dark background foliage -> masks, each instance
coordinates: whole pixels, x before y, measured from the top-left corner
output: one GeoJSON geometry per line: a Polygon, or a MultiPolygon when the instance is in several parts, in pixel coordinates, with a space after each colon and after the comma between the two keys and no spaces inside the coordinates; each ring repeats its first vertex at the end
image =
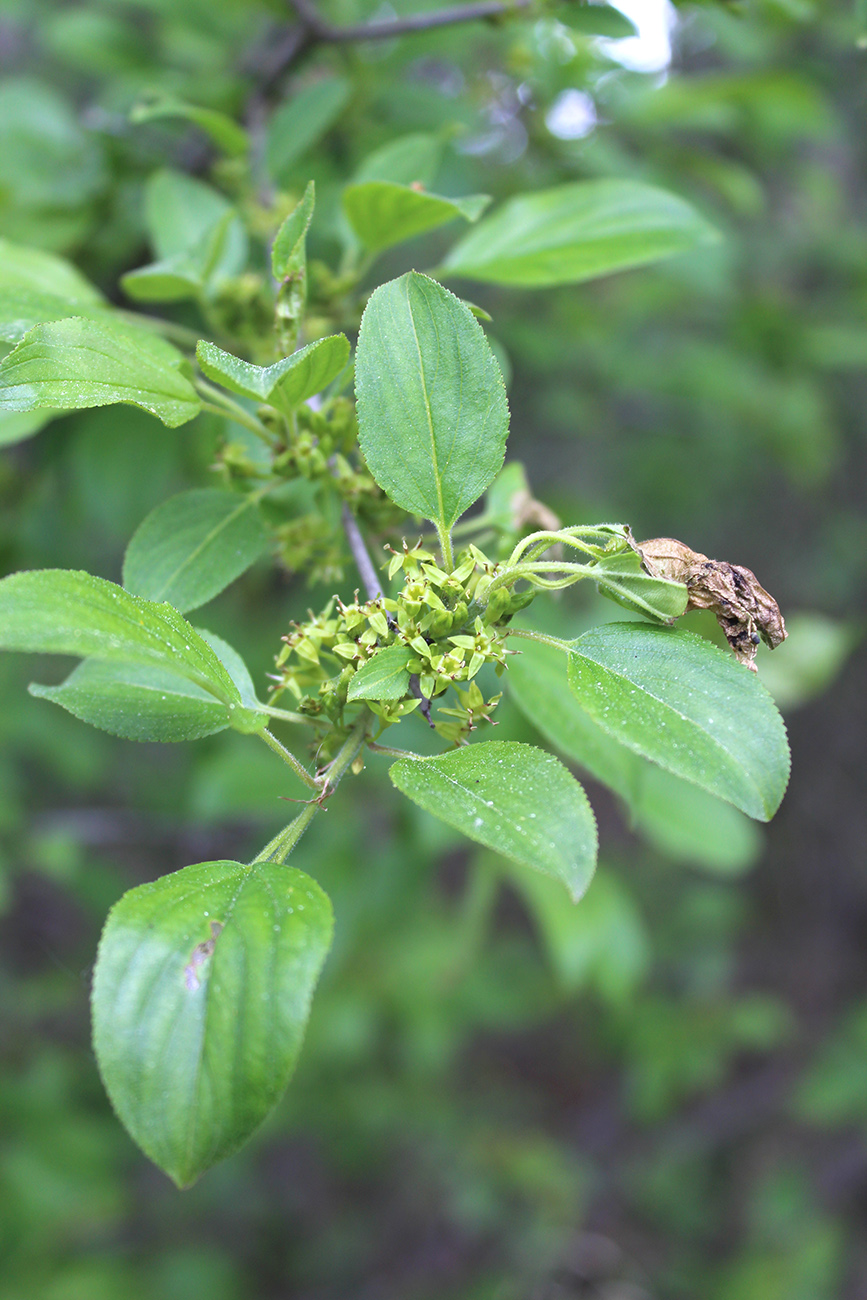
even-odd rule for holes
{"type": "MultiPolygon", "coordinates": [[[[680,7],[667,72],[630,72],[582,30],[584,11],[566,6],[529,21],[454,27],[379,44],[301,45],[283,7],[236,0],[3,1],[0,5],[0,236],[70,255],[118,302],[117,276],[145,260],[142,183],[157,165],[208,175],[215,161],[205,137],[181,123],[129,124],[129,107],[156,89],[241,116],[258,130],[274,110],[329,71],[349,79],[349,102],[330,129],[285,169],[287,194],[318,181],[314,253],[332,258],[341,184],[370,149],[407,130],[442,131],[450,140],[437,188],[502,196],[582,177],[621,175],[657,182],[692,200],[726,235],[718,248],[576,288],[529,293],[471,286],[511,367],[512,455],[524,460],[535,491],[569,521],[614,518],[754,569],[790,616],[791,641],[761,668],[786,711],[795,760],[791,787],[777,820],[761,832],[734,816],[674,843],[661,824],[630,828],[606,791],[597,790],[604,868],[565,932],[542,927],[519,887],[496,889],[486,858],[395,797],[373,767],[297,854],[334,897],[338,931],[298,1073],[284,1103],[249,1148],[181,1195],[137,1152],[110,1113],[90,1052],[86,992],[104,913],[125,888],[196,860],[249,855],[282,821],[280,765],[231,734],[188,746],[133,746],[92,731],[23,691],[44,666],[3,659],[0,723],[0,1300],[229,1300],[246,1295],[283,1300],[566,1300],[814,1300],[867,1293],[867,1053],[863,604],[867,531],[863,511],[867,272],[865,59],[851,5],[782,0],[680,7]]],[[[128,407],[71,414],[0,454],[0,568],[83,567],[117,581],[124,544],[145,513],[171,491],[207,483],[221,423],[208,415],[176,432],[128,407]]],[[[239,646],[261,681],[290,618],[318,596],[263,564],[208,609],[208,624],[239,646]]],[[[434,263],[444,246],[436,237],[389,253],[378,278],[434,263]]],[[[335,23],[368,16],[351,0],[328,11],[335,23]]],[[[589,607],[564,599],[555,616],[579,624],[589,607]]],[[[532,739],[529,727],[510,713],[500,733],[532,739]]]]}

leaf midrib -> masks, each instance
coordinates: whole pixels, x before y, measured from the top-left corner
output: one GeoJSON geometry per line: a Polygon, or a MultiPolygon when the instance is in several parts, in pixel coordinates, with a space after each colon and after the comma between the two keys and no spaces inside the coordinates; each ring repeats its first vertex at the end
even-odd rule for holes
{"type": "MultiPolygon", "coordinates": [[[[431,444],[431,454],[435,477],[438,515],[438,519],[433,521],[445,532],[446,526],[441,477],[437,452],[437,446],[420,342],[416,326],[415,318],[410,300],[410,283],[408,279],[404,286],[408,311],[418,356],[419,368],[425,413],[427,420],[431,444]]],[[[437,358],[439,358],[440,339],[436,323],[431,314],[433,327],[437,342],[437,358]]]]}
{"type": "Polygon", "coordinates": [[[256,503],[253,497],[247,497],[238,504],[230,514],[213,527],[193,550],[188,555],[159,588],[159,595],[148,598],[157,601],[167,599],[165,593],[178,578],[216,537],[236,519],[256,503]]]}

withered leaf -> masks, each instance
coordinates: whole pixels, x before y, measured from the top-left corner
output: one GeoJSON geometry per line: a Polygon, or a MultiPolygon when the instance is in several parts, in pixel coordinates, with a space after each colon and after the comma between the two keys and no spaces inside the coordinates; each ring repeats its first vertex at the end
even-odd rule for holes
{"type": "Polygon", "coordinates": [[[714,613],[736,658],[750,670],[756,671],[755,659],[760,638],[773,650],[788,636],[778,603],[761,586],[750,569],[723,561],[712,560],[675,539],[657,538],[634,544],[650,575],[684,583],[689,593],[688,609],[709,609],[714,613]]]}

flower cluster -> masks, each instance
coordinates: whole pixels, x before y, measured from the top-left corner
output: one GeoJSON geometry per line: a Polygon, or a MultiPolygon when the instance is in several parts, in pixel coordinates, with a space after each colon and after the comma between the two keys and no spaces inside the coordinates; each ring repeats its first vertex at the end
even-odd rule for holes
{"type": "Polygon", "coordinates": [[[499,569],[474,545],[460,555],[456,569],[449,574],[437,565],[435,556],[419,544],[410,550],[405,543],[402,552],[395,552],[388,567],[389,580],[403,577],[403,586],[394,597],[384,595],[368,601],[347,604],[335,596],[323,612],[292,628],[277,659],[276,694],[287,691],[294,697],[298,712],[342,726],[352,679],[360,669],[388,647],[405,647],[406,657],[400,667],[407,687],[399,698],[366,698],[365,702],[387,727],[418,707],[428,716],[431,701],[454,689],[454,706],[440,709],[431,723],[443,738],[460,745],[481,720],[489,720],[500,695],[486,700],[475,679],[484,665],[491,664],[499,676],[506,666],[507,649],[498,629],[531,600],[533,592],[515,593],[505,587],[496,588],[484,605],[476,599],[477,588],[486,589],[499,569]]]}

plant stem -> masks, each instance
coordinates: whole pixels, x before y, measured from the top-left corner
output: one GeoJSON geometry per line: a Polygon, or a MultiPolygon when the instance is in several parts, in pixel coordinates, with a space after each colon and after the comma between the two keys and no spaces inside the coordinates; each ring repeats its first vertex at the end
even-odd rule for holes
{"type": "Polygon", "coordinates": [[[374,600],[382,597],[384,593],[374,565],[356,519],[346,502],[342,506],[341,515],[344,531],[357,568],[369,600],[374,600]]]}
{"type": "Polygon", "coordinates": [[[316,789],[320,791],[319,798],[312,800],[297,817],[266,845],[250,865],[260,862],[282,863],[297,843],[321,807],[325,797],[334,791],[355,760],[364,745],[368,729],[373,716],[365,709],[356,722],[334,760],[314,781],[316,789]]]}
{"type": "MultiPolygon", "coordinates": [[[[263,711],[273,718],[297,724],[312,725],[312,719],[301,714],[281,709],[271,705],[265,704],[260,706],[263,711]]],[[[323,719],[317,719],[318,725],[326,725],[323,719]]]]}
{"type": "Polygon", "coordinates": [[[204,407],[225,417],[227,416],[259,437],[269,448],[273,447],[274,438],[264,424],[217,388],[202,379],[195,379],[195,386],[205,399],[204,407]]]}
{"type": "Polygon", "coordinates": [[[487,604],[493,591],[522,579],[528,581],[541,590],[555,590],[571,585],[584,578],[596,576],[592,567],[566,561],[553,561],[540,563],[521,563],[506,568],[490,580],[476,599],[487,604]],[[545,575],[556,574],[564,575],[558,579],[546,580],[545,575]]]}
{"type": "Polygon", "coordinates": [[[265,846],[250,865],[254,865],[259,862],[274,862],[281,865],[295,846],[319,810],[319,803],[315,800],[311,800],[299,815],[265,846]]]}
{"type": "Polygon", "coordinates": [[[399,758],[419,758],[419,755],[413,752],[398,748],[382,745],[377,742],[371,741],[367,741],[367,748],[374,752],[399,758]]]}
{"type": "Polygon", "coordinates": [[[532,640],[552,647],[567,653],[572,652],[570,643],[554,636],[537,630],[511,627],[501,629],[501,635],[532,640]]]}
{"type": "Polygon", "coordinates": [[[306,770],[297,758],[266,728],[257,733],[273,751],[279,755],[285,763],[289,766],[308,788],[318,793],[320,789],[319,783],[306,770]]]}

